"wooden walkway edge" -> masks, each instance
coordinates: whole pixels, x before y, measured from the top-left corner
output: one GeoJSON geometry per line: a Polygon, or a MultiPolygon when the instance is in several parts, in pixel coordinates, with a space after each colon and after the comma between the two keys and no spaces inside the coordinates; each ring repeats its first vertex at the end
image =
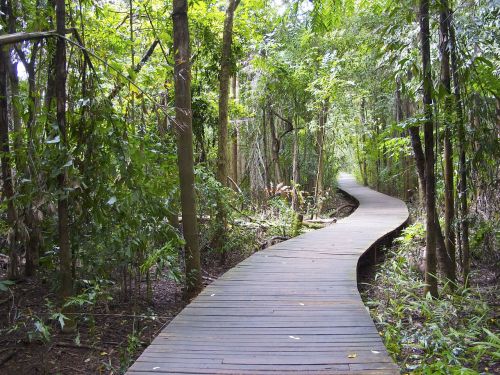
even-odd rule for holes
{"type": "Polygon", "coordinates": [[[357,184],[351,176],[342,173],[339,179],[339,188],[359,200],[359,207],[352,215],[326,228],[304,234],[254,254],[226,273],[203,290],[159,335],[128,370],[128,375],[193,374],[399,374],[398,368],[390,358],[357,289],[357,266],[359,258],[375,243],[393,232],[408,220],[407,206],[401,201],[357,184]]]}

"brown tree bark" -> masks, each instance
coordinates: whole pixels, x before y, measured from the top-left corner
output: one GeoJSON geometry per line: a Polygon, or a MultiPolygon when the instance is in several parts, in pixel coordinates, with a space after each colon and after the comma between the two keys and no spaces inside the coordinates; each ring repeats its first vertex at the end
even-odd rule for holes
{"type": "Polygon", "coordinates": [[[441,57],[441,84],[445,94],[443,112],[444,110],[444,135],[443,139],[444,145],[444,182],[445,192],[444,196],[445,214],[444,234],[447,253],[450,259],[449,265],[451,269],[445,271],[451,281],[455,281],[455,255],[456,251],[455,240],[455,233],[453,227],[455,214],[454,209],[453,155],[451,135],[452,131],[452,108],[451,85],[450,60],[449,47],[450,43],[449,36],[449,8],[447,0],[440,0],[440,23],[439,46],[441,57]]]}
{"type": "Polygon", "coordinates": [[[318,158],[317,172],[316,175],[315,198],[317,210],[317,215],[321,214],[323,204],[322,203],[324,186],[324,148],[325,132],[325,128],[327,117],[327,105],[328,104],[324,103],[320,111],[319,118],[319,127],[316,136],[317,136],[318,158]]]}
{"type": "Polygon", "coordinates": [[[218,127],[217,180],[224,186],[228,186],[227,176],[228,162],[227,148],[228,138],[228,112],[229,90],[229,85],[231,69],[233,26],[234,16],[236,9],[239,4],[240,0],[228,0],[226,10],[224,24],[221,63],[219,78],[219,120],[218,127]]]}
{"type": "Polygon", "coordinates": [[[432,108],[432,82],[430,52],[429,6],[429,0],[420,0],[419,13],[423,81],[423,100],[425,120],[424,125],[425,165],[426,197],[426,264],[425,281],[426,285],[424,293],[430,293],[433,297],[438,297],[437,276],[436,245],[436,214],[435,178],[434,169],[435,163],[434,148],[434,136],[433,132],[434,128],[432,108]]]}
{"type": "MultiPolygon", "coordinates": [[[[217,162],[217,179],[222,186],[229,186],[228,175],[228,121],[229,85],[231,69],[233,25],[234,14],[240,0],[228,0],[225,16],[223,34],[222,52],[219,76],[219,108],[217,162]]],[[[218,227],[213,245],[217,249],[222,250],[222,244],[224,243],[227,229],[227,214],[221,197],[217,198],[217,223],[218,227]]],[[[224,265],[226,258],[225,251],[221,251],[220,263],[224,265]]]]}
{"type": "MultiPolygon", "coordinates": [[[[365,140],[366,112],[366,105],[365,98],[362,98],[361,105],[361,111],[362,141],[363,147],[367,147],[365,145],[365,140]]],[[[363,183],[364,186],[368,186],[367,164],[366,155],[366,153],[363,149],[362,166],[361,171],[362,175],[363,183]]]]}
{"type": "MultiPolygon", "coordinates": [[[[426,192],[426,182],[425,171],[426,167],[425,156],[423,150],[418,127],[410,127],[409,129],[413,152],[414,152],[415,163],[417,171],[418,181],[420,190],[426,192]]],[[[436,210],[435,214],[436,242],[437,258],[440,268],[449,280],[453,280],[451,260],[446,250],[446,245],[439,221],[438,215],[436,210]]],[[[426,201],[425,197],[421,197],[421,205],[426,206],[426,201]]]]}
{"type": "Polygon", "coordinates": [[[178,161],[183,229],[183,233],[185,241],[185,252],[186,298],[193,298],[201,290],[201,269],[196,208],[196,200],[194,184],[194,171],[191,98],[190,38],[189,34],[187,13],[188,7],[187,0],[173,0],[173,12],[172,12],[175,59],[174,70],[175,104],[175,122],[178,134],[177,140],[178,150],[178,161]]]}
{"type": "Polygon", "coordinates": [[[262,135],[263,145],[262,156],[264,164],[264,177],[265,187],[268,191],[270,188],[269,165],[268,158],[268,143],[266,115],[266,108],[265,106],[262,110],[262,128],[263,132],[262,135]]]}
{"type": "Polygon", "coordinates": [[[459,181],[458,186],[459,194],[460,226],[460,236],[463,258],[462,256],[463,279],[466,284],[470,271],[469,238],[467,190],[467,175],[466,152],[466,140],[462,102],[456,48],[456,40],[455,31],[453,26],[450,12],[449,28],[450,38],[452,72],[456,113],[457,132],[458,138],[459,160],[459,181]]]}
{"type": "MultiPolygon", "coordinates": [[[[231,172],[232,178],[235,183],[238,183],[238,125],[234,124],[231,135],[232,149],[231,168],[231,172]]],[[[232,80],[232,92],[233,100],[237,101],[237,76],[235,75],[232,80]]],[[[237,190],[237,186],[233,186],[234,189],[237,190]]]]}
{"type": "MultiPolygon", "coordinates": [[[[59,174],[57,179],[59,191],[58,206],[58,225],[60,268],[60,276],[61,280],[60,291],[60,297],[64,303],[73,293],[72,262],[72,255],[70,243],[69,214],[69,209],[67,191],[67,183],[68,177],[67,170],[65,167],[59,174]]],[[[60,150],[66,158],[68,154],[68,145],[66,121],[66,80],[67,76],[66,63],[66,47],[64,38],[57,38],[55,56],[55,85],[56,107],[56,116],[60,137],[60,150]]],[[[56,0],[56,29],[59,34],[64,35],[66,15],[65,4],[65,0],[56,0]]],[[[69,325],[68,322],[65,326],[66,330],[70,330],[74,328],[73,324],[69,325]]]]}
{"type": "Polygon", "coordinates": [[[270,111],[268,120],[269,119],[271,138],[272,143],[271,146],[271,155],[272,161],[274,168],[274,181],[275,185],[282,182],[282,176],[281,169],[279,161],[280,141],[279,137],[278,137],[274,119],[274,115],[272,111],[270,111]]]}
{"type": "Polygon", "coordinates": [[[299,207],[298,196],[298,191],[297,186],[299,183],[300,176],[299,175],[299,146],[298,123],[300,117],[296,116],[295,125],[296,131],[294,132],[293,145],[293,158],[292,171],[293,189],[292,204],[292,208],[297,211],[299,207]]]}

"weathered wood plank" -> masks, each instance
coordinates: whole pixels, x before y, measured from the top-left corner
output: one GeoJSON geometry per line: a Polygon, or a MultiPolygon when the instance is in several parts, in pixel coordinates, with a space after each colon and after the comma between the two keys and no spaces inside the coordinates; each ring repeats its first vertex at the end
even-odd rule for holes
{"type": "Polygon", "coordinates": [[[128,375],[153,374],[361,374],[367,375],[399,374],[397,367],[391,360],[357,290],[356,271],[358,258],[378,240],[402,225],[408,219],[408,211],[403,202],[357,185],[351,177],[343,175],[339,181],[340,188],[357,198],[361,205],[351,216],[327,227],[278,244],[251,256],[229,271],[209,286],[164,329],[128,371],[128,375]]]}

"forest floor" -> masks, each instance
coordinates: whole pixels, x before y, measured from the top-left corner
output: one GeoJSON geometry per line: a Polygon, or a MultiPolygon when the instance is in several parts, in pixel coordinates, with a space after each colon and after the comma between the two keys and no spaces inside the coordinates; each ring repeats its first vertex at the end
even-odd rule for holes
{"type": "MultiPolygon", "coordinates": [[[[11,287],[9,293],[4,292],[0,293],[0,373],[5,375],[38,374],[120,374],[126,370],[165,326],[183,309],[186,303],[182,298],[182,287],[173,280],[159,278],[152,283],[152,300],[147,300],[144,296],[131,301],[125,301],[116,294],[107,303],[99,302],[79,309],[78,328],[77,333],[67,334],[61,333],[58,325],[55,306],[56,294],[51,288],[50,278],[56,273],[42,277],[24,280],[11,287]]],[[[252,250],[233,251],[228,254],[225,264],[221,265],[217,257],[209,251],[202,251],[203,278],[206,285],[259,249],[274,243],[264,231],[258,235],[252,250]]],[[[324,205],[326,213],[352,203],[340,194],[334,194],[324,205]]],[[[0,258],[0,281],[6,278],[6,269],[5,258],[0,258]]],[[[349,210],[344,209],[335,217],[340,218],[349,214],[349,210]]]]}

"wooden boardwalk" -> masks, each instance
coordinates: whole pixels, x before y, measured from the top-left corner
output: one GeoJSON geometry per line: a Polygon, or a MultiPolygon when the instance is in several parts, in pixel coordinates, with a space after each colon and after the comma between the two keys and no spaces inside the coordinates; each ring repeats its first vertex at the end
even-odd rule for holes
{"type": "Polygon", "coordinates": [[[358,260],[375,242],[401,226],[408,218],[407,206],[401,201],[358,185],[351,176],[342,174],[338,186],[359,201],[359,208],[350,216],[323,229],[307,233],[259,252],[246,259],[203,290],[160,334],[131,367],[127,374],[283,374],[399,374],[399,370],[389,357],[371,318],[359,295],[356,281],[358,260]]]}

